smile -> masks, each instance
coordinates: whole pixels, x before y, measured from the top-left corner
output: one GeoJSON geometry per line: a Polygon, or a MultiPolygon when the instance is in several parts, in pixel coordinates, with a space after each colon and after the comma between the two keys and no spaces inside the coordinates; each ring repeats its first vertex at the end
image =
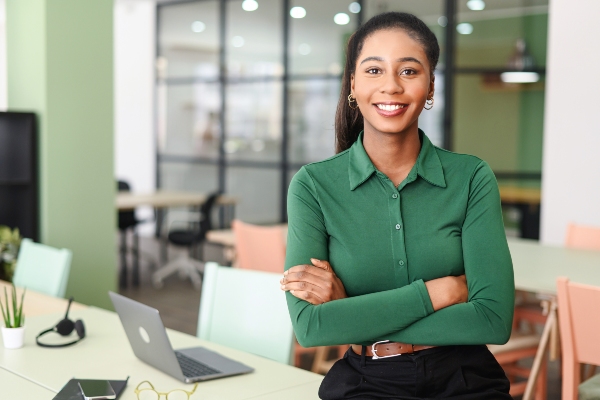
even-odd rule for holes
{"type": "Polygon", "coordinates": [[[397,104],[393,105],[385,104],[376,104],[376,105],[380,110],[389,111],[394,111],[406,107],[406,105],[402,104],[403,105],[397,104]]]}

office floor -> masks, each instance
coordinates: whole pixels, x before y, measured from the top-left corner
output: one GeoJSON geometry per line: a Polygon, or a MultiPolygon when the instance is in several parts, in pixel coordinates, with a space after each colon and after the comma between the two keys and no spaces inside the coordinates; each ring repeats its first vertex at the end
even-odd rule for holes
{"type": "MultiPolygon", "coordinates": [[[[151,272],[155,270],[156,266],[149,263],[150,260],[159,260],[159,244],[154,238],[140,237],[141,261],[141,285],[137,288],[128,287],[119,291],[124,295],[158,309],[165,325],[169,328],[184,332],[192,335],[196,335],[200,297],[200,292],[195,290],[188,279],[182,280],[175,274],[165,280],[163,289],[157,289],[152,286],[150,278],[151,272]]],[[[561,383],[559,377],[559,364],[555,361],[550,363],[548,374],[548,400],[560,400],[561,383]]],[[[208,245],[204,249],[205,259],[223,263],[222,251],[220,247],[208,245]]],[[[169,258],[175,257],[185,251],[169,247],[169,258]]],[[[306,355],[302,363],[303,368],[309,369],[311,365],[310,355],[306,355]]]]}

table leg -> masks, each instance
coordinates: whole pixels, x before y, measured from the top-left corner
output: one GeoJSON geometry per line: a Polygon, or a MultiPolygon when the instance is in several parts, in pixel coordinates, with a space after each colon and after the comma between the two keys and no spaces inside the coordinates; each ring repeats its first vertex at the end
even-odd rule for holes
{"type": "Polygon", "coordinates": [[[542,334],[540,342],[527,383],[526,389],[524,394],[522,400],[531,400],[533,392],[541,367],[546,355],[550,341],[551,334],[557,324],[556,310],[557,306],[556,299],[554,298],[550,301],[548,317],[542,334]]]}
{"type": "Polygon", "coordinates": [[[127,230],[120,230],[121,239],[120,252],[121,259],[119,285],[122,289],[127,287],[127,230]]]}
{"type": "Polygon", "coordinates": [[[133,272],[132,282],[134,287],[139,287],[139,279],[140,275],[139,262],[139,235],[135,231],[134,227],[133,234],[133,248],[132,246],[133,257],[132,274],[133,272]]]}

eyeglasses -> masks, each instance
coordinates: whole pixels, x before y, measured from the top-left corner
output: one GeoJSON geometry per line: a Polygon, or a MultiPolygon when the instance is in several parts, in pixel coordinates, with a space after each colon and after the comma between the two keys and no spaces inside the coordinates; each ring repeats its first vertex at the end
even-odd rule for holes
{"type": "Polygon", "coordinates": [[[167,400],[189,400],[189,397],[197,390],[198,383],[195,384],[192,391],[188,391],[181,389],[177,389],[167,392],[160,392],[156,391],[153,385],[148,381],[142,381],[136,388],[134,392],[136,393],[138,400],[159,400],[161,396],[165,396],[167,400]]]}

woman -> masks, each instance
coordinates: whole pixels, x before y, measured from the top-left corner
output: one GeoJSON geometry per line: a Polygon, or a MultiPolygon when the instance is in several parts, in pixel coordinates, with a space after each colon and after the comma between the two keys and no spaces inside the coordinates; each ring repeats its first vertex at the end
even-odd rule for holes
{"type": "Polygon", "coordinates": [[[295,176],[290,184],[288,200],[289,231],[285,273],[282,282],[298,342],[304,346],[352,344],[344,358],[336,363],[324,379],[319,391],[321,399],[428,398],[479,399],[508,399],[509,381],[484,344],[506,342],[510,335],[514,302],[513,270],[502,221],[498,186],[488,164],[473,156],[452,153],[433,146],[425,134],[418,129],[418,118],[423,109],[434,105],[434,73],[440,50],[433,32],[415,16],[403,13],[387,13],[376,16],[359,28],[349,40],[342,89],[336,117],[337,156],[305,166],[295,176]]]}

